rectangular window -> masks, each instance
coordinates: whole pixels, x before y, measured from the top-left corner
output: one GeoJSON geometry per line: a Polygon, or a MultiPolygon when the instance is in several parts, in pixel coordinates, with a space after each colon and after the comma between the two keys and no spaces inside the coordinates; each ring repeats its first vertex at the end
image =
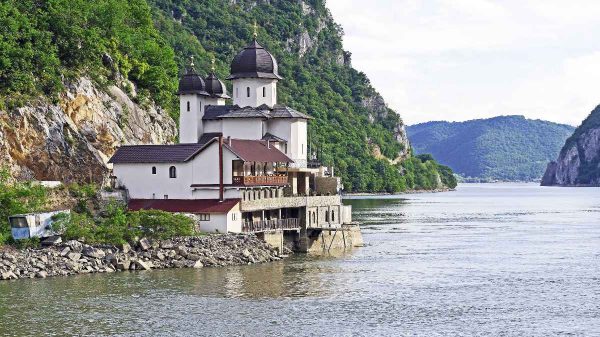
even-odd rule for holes
{"type": "Polygon", "coordinates": [[[200,213],[202,214],[198,214],[200,222],[201,221],[210,221],[210,214],[204,213],[200,213]]]}
{"type": "Polygon", "coordinates": [[[286,142],[285,144],[285,152],[287,155],[288,151],[288,147],[286,142]]]}
{"type": "Polygon", "coordinates": [[[190,103],[191,102],[187,101],[187,110],[189,113],[190,109],[190,103]]]}
{"type": "Polygon", "coordinates": [[[264,90],[262,90],[263,92],[263,97],[266,97],[266,87],[261,88],[264,90]]]}
{"type": "Polygon", "coordinates": [[[236,220],[237,216],[236,218],[236,213],[232,213],[232,220],[236,220]]]}
{"type": "Polygon", "coordinates": [[[164,195],[164,198],[165,200],[168,199],[168,195],[164,195]]]}

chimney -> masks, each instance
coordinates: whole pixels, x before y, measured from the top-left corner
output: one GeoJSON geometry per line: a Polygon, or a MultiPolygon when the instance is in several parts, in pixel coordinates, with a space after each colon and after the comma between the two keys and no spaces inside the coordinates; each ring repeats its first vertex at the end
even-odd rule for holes
{"type": "Polygon", "coordinates": [[[224,198],[224,194],[223,173],[223,137],[221,134],[218,139],[219,145],[219,202],[223,202],[224,198]]]}
{"type": "Polygon", "coordinates": [[[267,140],[267,148],[270,149],[270,140],[267,140]]]}
{"type": "Polygon", "coordinates": [[[232,143],[231,140],[231,136],[228,136],[227,138],[227,142],[230,147],[231,147],[232,143]]]}

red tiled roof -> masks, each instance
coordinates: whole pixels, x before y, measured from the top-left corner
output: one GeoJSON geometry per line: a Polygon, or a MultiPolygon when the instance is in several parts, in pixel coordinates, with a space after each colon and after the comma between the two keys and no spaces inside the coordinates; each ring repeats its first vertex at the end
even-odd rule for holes
{"type": "Polygon", "coordinates": [[[268,148],[268,141],[254,140],[230,139],[232,140],[224,140],[224,146],[231,150],[232,152],[245,161],[268,162],[274,162],[289,163],[293,162],[290,158],[280,151],[272,143],[268,148]]]}
{"type": "Polygon", "coordinates": [[[169,212],[197,213],[227,213],[240,202],[240,199],[227,199],[222,202],[216,199],[198,199],[194,200],[180,199],[131,199],[128,204],[128,209],[135,211],[143,209],[148,210],[150,209],[161,210],[169,212]]]}

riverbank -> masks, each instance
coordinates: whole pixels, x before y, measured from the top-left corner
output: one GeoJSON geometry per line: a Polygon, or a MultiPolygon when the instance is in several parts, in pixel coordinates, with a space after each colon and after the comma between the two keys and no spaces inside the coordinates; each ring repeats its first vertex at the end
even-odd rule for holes
{"type": "Polygon", "coordinates": [[[41,248],[16,249],[12,247],[0,247],[0,280],[6,280],[26,278],[41,278],[93,273],[110,273],[119,271],[176,268],[196,268],[241,265],[276,261],[282,258],[278,250],[253,235],[241,235],[228,234],[194,237],[180,237],[162,241],[145,239],[141,239],[133,245],[125,244],[118,247],[109,245],[88,245],[82,242],[73,240],[53,246],[41,248]]]}
{"type": "Polygon", "coordinates": [[[443,188],[442,189],[422,190],[409,190],[401,192],[391,193],[371,193],[367,192],[347,193],[342,194],[342,198],[346,197],[365,196],[385,196],[394,195],[413,194],[436,193],[437,193],[453,191],[456,189],[443,188]]]}

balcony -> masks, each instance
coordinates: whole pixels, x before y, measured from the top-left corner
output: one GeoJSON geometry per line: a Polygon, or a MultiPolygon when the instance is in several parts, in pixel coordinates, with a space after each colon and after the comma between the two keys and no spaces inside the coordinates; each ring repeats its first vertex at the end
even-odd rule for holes
{"type": "Polygon", "coordinates": [[[233,176],[233,185],[240,186],[283,186],[288,185],[288,179],[287,175],[268,175],[264,176],[233,176]]]}
{"type": "Polygon", "coordinates": [[[242,231],[246,233],[251,233],[268,231],[273,230],[288,230],[299,229],[299,219],[295,218],[290,218],[286,219],[265,220],[253,221],[244,221],[242,225],[242,231]]]}

